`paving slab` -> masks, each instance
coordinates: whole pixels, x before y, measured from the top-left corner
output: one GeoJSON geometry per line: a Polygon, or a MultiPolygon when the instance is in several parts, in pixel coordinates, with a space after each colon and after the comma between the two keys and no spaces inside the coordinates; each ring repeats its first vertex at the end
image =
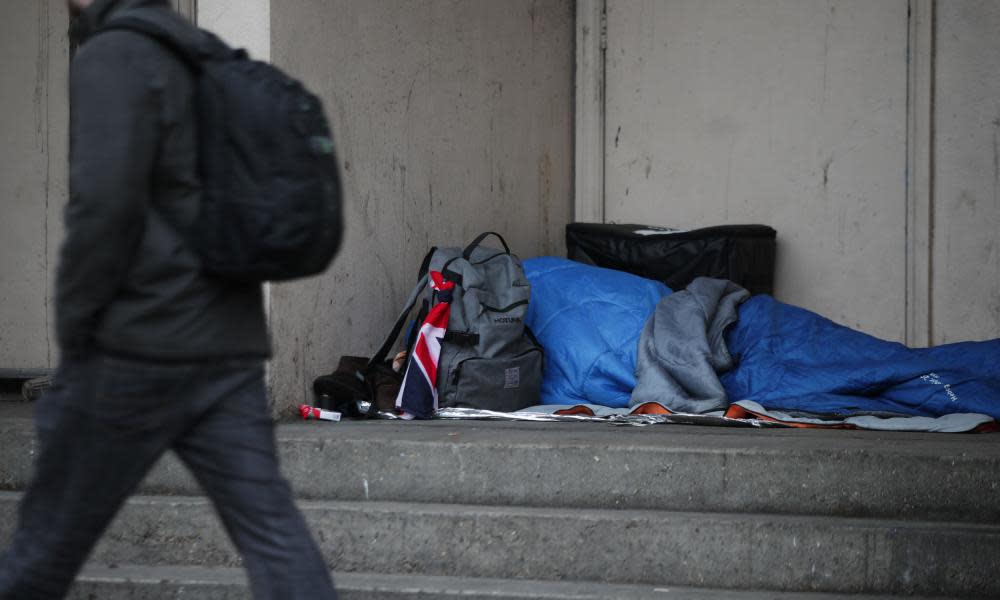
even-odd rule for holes
{"type": "MultiPolygon", "coordinates": [[[[886,596],[744,591],[639,585],[622,585],[587,582],[565,582],[414,575],[394,575],[363,573],[333,573],[340,600],[417,600],[460,598],[464,600],[889,600],[886,596]]],[[[81,574],[69,600],[215,600],[246,600],[250,598],[243,570],[234,568],[103,566],[90,566],[81,574]]]]}
{"type": "MultiPolygon", "coordinates": [[[[378,502],[304,502],[299,503],[332,569],[345,571],[554,580],[591,580],[604,582],[788,591],[1000,597],[1000,526],[831,517],[657,511],[510,507],[378,502]]],[[[182,497],[138,497],[129,502],[96,550],[93,559],[103,563],[172,564],[233,567],[240,562],[207,499],[182,497]]],[[[19,494],[0,492],[0,544],[9,538],[19,494]]]]}
{"type": "MultiPolygon", "coordinates": [[[[1000,434],[934,434],[832,430],[738,429],[684,425],[623,426],[599,423],[523,423],[443,420],[423,422],[366,421],[334,423],[292,423],[279,425],[277,433],[283,469],[299,497],[306,499],[365,500],[471,504],[833,515],[838,516],[1000,523],[1000,434]]],[[[0,407],[0,490],[23,490],[30,475],[36,449],[30,411],[0,407]]],[[[167,456],[143,483],[143,493],[189,495],[201,493],[184,467],[172,456],[167,456]]]]}

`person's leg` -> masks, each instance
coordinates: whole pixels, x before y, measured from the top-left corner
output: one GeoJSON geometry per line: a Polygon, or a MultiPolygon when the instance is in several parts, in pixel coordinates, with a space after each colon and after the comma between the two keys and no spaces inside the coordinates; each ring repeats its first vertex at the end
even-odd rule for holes
{"type": "Polygon", "coordinates": [[[262,368],[235,364],[210,376],[213,383],[198,392],[216,395],[218,399],[174,445],[174,449],[191,470],[213,502],[233,542],[243,557],[254,597],[258,600],[326,600],[336,598],[329,572],[300,512],[295,505],[289,485],[279,473],[273,423],[268,410],[262,368]]]}
{"type": "Polygon", "coordinates": [[[0,561],[0,600],[39,600],[63,597],[97,540],[122,504],[171,441],[170,414],[165,414],[163,404],[189,377],[186,369],[178,367],[159,369],[99,357],[62,366],[52,388],[37,402],[36,415],[40,451],[34,476],[20,504],[19,522],[7,553],[0,561]]]}

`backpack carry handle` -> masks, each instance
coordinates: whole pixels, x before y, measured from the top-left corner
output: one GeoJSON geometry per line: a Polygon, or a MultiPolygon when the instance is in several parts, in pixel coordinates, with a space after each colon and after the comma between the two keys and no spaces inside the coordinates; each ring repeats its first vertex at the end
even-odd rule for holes
{"type": "Polygon", "coordinates": [[[474,249],[488,236],[492,235],[499,239],[507,255],[511,253],[510,249],[503,237],[498,233],[489,231],[480,234],[465,248],[462,255],[465,260],[469,260],[474,249]]]}

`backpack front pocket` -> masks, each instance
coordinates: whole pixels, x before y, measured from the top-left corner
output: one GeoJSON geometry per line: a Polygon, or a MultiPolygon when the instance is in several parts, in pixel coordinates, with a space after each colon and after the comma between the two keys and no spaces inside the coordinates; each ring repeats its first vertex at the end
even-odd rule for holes
{"type": "Polygon", "coordinates": [[[503,294],[492,293],[477,289],[466,290],[463,300],[466,311],[466,318],[471,330],[479,334],[480,339],[476,347],[481,356],[495,356],[501,354],[512,354],[511,349],[517,345],[523,336],[524,330],[524,321],[527,313],[530,296],[530,288],[526,286],[516,286],[505,289],[503,294]]]}
{"type": "Polygon", "coordinates": [[[543,354],[540,348],[532,347],[519,355],[494,358],[469,358],[460,363],[452,373],[452,383],[456,389],[452,406],[506,412],[512,412],[537,404],[540,398],[543,360],[543,354]]]}

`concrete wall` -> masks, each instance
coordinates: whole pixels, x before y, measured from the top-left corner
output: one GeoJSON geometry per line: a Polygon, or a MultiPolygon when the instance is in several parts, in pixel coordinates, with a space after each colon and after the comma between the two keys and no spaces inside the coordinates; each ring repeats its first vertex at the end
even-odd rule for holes
{"type": "MultiPolygon", "coordinates": [[[[55,367],[58,361],[51,301],[58,251],[62,238],[62,211],[68,199],[68,99],[67,87],[69,59],[68,29],[69,19],[65,0],[7,0],[0,24],[0,134],[0,245],[0,374],[21,375],[55,367]]],[[[176,7],[190,14],[195,0],[173,0],[176,7]]]]}
{"type": "MultiPolygon", "coordinates": [[[[521,256],[562,252],[562,228],[570,218],[572,131],[572,5],[570,1],[493,3],[484,1],[360,2],[300,2],[283,4],[274,15],[269,0],[175,0],[173,4],[234,45],[247,47],[255,58],[272,58],[322,94],[332,120],[345,176],[347,239],[337,265],[322,279],[273,287],[271,312],[276,355],[270,378],[278,403],[293,404],[307,399],[312,377],[330,370],[341,353],[371,353],[409,288],[420,257],[434,243],[459,244],[486,228],[502,232],[521,256]]],[[[4,250],[0,257],[0,369],[50,367],[57,361],[48,303],[66,195],[67,101],[65,87],[68,59],[64,0],[17,0],[7,5],[0,38],[4,87],[0,88],[1,111],[0,188],[4,250]]]]}
{"type": "Polygon", "coordinates": [[[932,300],[930,308],[933,340],[937,343],[1000,337],[1000,74],[1000,3],[993,1],[951,1],[937,3],[934,102],[934,163],[931,274],[932,300]]]}
{"type": "Polygon", "coordinates": [[[38,369],[53,366],[56,359],[50,306],[52,271],[61,234],[61,211],[67,196],[67,113],[66,82],[68,62],[67,17],[64,0],[7,0],[0,26],[0,193],[0,369],[38,369]]]}
{"type": "Polygon", "coordinates": [[[273,395],[279,403],[294,404],[310,398],[313,377],[331,371],[342,354],[369,355],[380,344],[414,282],[419,263],[430,245],[461,245],[485,229],[501,232],[521,257],[563,252],[562,231],[570,216],[572,140],[573,26],[572,1],[386,0],[367,2],[303,0],[271,8],[271,54],[274,62],[304,80],[325,101],[343,167],[347,234],[336,264],[323,277],[272,287],[272,328],[276,353],[271,372],[273,395]]]}
{"type": "Polygon", "coordinates": [[[776,296],[877,336],[919,344],[999,337],[1000,331],[1000,171],[997,146],[1000,133],[1000,36],[1000,4],[951,0],[607,0],[606,102],[604,119],[605,173],[602,210],[607,221],[652,223],[688,228],[720,223],[760,222],[774,225],[779,233],[776,296]]]}
{"type": "MultiPolygon", "coordinates": [[[[231,46],[245,48],[254,59],[270,61],[270,22],[271,0],[197,0],[195,7],[197,14],[196,21],[199,26],[212,31],[231,46]]],[[[174,0],[182,5],[185,0],[174,0]]],[[[186,0],[189,5],[193,0],[186,0]]],[[[179,6],[182,12],[185,7],[179,6]]]]}
{"type": "Polygon", "coordinates": [[[779,230],[776,296],[785,301],[811,308],[840,322],[885,338],[904,339],[905,325],[907,31],[907,1],[703,0],[608,0],[605,217],[608,221],[645,223],[691,228],[722,223],[766,223],[779,230]]]}
{"type": "MultiPolygon", "coordinates": [[[[931,343],[1000,337],[1000,81],[994,73],[1000,61],[1000,5],[991,1],[778,2],[612,2],[644,13],[609,15],[615,60],[635,73],[609,73],[609,92],[628,128],[608,121],[609,167],[608,191],[654,194],[670,189],[689,206],[681,216],[636,212],[634,218],[690,225],[699,219],[772,220],[783,234],[778,292],[841,321],[887,337],[900,337],[900,272],[920,243],[900,242],[900,213],[912,209],[902,188],[909,149],[925,143],[931,155],[926,230],[927,326],[931,343]],[[917,52],[905,13],[916,5],[931,6],[932,110],[927,131],[910,140],[901,131],[914,115],[907,102],[906,51],[917,52]],[[654,57],[669,50],[671,63],[655,64],[654,57]],[[669,11],[661,28],[657,11],[669,11]],[[641,139],[644,128],[660,134],[641,139]]],[[[562,226],[570,217],[572,127],[573,5],[569,0],[496,2],[435,0],[362,2],[311,0],[283,3],[276,12],[267,0],[198,0],[199,20],[258,57],[270,57],[318,91],[328,106],[344,168],[348,230],[343,253],[327,276],[272,289],[275,359],[271,384],[284,405],[308,398],[309,383],[344,353],[370,354],[394,316],[426,247],[435,243],[458,243],[485,229],[500,229],[522,256],[562,252],[562,226]]],[[[0,140],[0,240],[0,369],[49,367],[56,361],[48,301],[66,194],[66,18],[63,0],[10,0],[0,27],[0,140]]]]}

